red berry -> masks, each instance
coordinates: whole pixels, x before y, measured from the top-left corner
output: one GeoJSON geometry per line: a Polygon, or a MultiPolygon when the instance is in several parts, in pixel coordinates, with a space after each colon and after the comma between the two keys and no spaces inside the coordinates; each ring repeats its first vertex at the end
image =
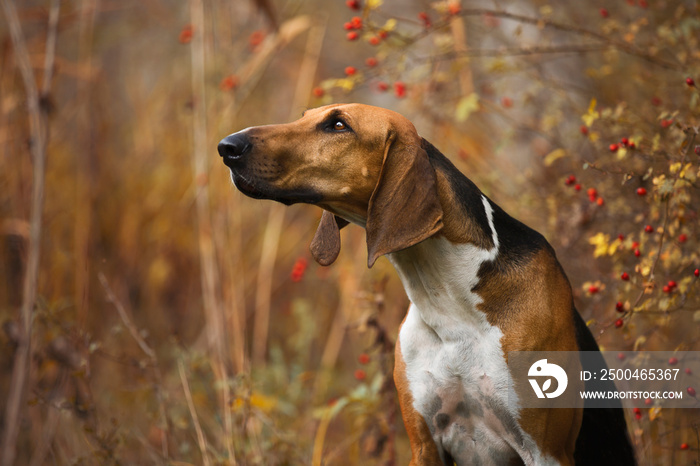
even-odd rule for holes
{"type": "Polygon", "coordinates": [[[599,11],[601,17],[605,18],[609,17],[609,11],[605,8],[601,8],[599,11]]]}
{"type": "Polygon", "coordinates": [[[619,145],[615,143],[611,144],[610,143],[609,149],[611,152],[615,152],[618,151],[619,147],[619,145]]]}
{"type": "Polygon", "coordinates": [[[193,35],[193,28],[191,25],[187,25],[182,28],[182,29],[179,35],[179,42],[183,44],[187,44],[187,43],[191,42],[193,35]]]}
{"type": "Polygon", "coordinates": [[[639,242],[635,241],[634,240],[631,246],[632,249],[637,249],[639,246],[639,242]]]}
{"type": "Polygon", "coordinates": [[[687,392],[691,397],[695,397],[696,395],[696,390],[691,386],[690,386],[687,388],[687,392]]]}
{"type": "Polygon", "coordinates": [[[628,146],[630,149],[634,149],[636,148],[636,144],[632,141],[630,141],[628,145],[628,146]]]}
{"type": "Polygon", "coordinates": [[[590,285],[588,289],[588,292],[591,294],[595,294],[599,292],[600,290],[600,288],[598,286],[594,285],[590,285]]]}
{"type": "Polygon", "coordinates": [[[637,420],[641,420],[642,416],[642,414],[640,413],[635,413],[635,419],[637,420]]]}
{"type": "Polygon", "coordinates": [[[668,364],[672,366],[677,364],[678,363],[678,359],[676,357],[672,357],[668,359],[668,364]]]}
{"type": "Polygon", "coordinates": [[[358,358],[359,363],[364,364],[366,364],[370,362],[370,357],[368,354],[364,353],[363,353],[359,355],[358,358]]]}
{"type": "Polygon", "coordinates": [[[686,79],[686,84],[691,87],[695,86],[695,82],[694,82],[693,78],[689,77],[687,78],[686,79]]]}
{"type": "Polygon", "coordinates": [[[628,146],[629,144],[629,139],[625,137],[624,136],[621,140],[621,144],[624,146],[628,146]]]}
{"type": "Polygon", "coordinates": [[[621,319],[617,319],[615,322],[615,327],[617,328],[621,328],[623,325],[623,320],[621,319]]]}
{"type": "Polygon", "coordinates": [[[662,289],[663,292],[666,293],[670,293],[671,289],[666,285],[664,285],[662,289]]]}
{"type": "Polygon", "coordinates": [[[640,250],[639,249],[635,249],[634,252],[635,257],[639,257],[641,254],[640,250]]]}
{"type": "Polygon", "coordinates": [[[666,128],[672,125],[673,124],[673,120],[671,119],[665,119],[661,121],[661,124],[662,128],[666,128]]]}
{"type": "Polygon", "coordinates": [[[450,3],[448,7],[448,11],[450,15],[456,15],[460,13],[461,9],[459,3],[450,3]]]}
{"type": "Polygon", "coordinates": [[[685,371],[685,372],[687,375],[691,375],[692,374],[692,370],[690,368],[686,368],[685,371]]]}
{"type": "Polygon", "coordinates": [[[624,241],[625,237],[625,235],[624,234],[620,234],[619,233],[618,238],[620,241],[624,241]]]}
{"type": "Polygon", "coordinates": [[[220,83],[220,89],[224,91],[229,91],[235,89],[238,85],[238,77],[234,75],[230,75],[224,78],[223,78],[221,82],[220,83]]]}
{"type": "Polygon", "coordinates": [[[324,95],[324,91],[323,89],[319,87],[315,87],[312,91],[313,95],[318,98],[322,97],[324,95]]]}
{"type": "Polygon", "coordinates": [[[356,371],[355,369],[354,375],[355,379],[361,381],[365,379],[366,377],[366,373],[365,371],[361,369],[357,369],[356,371]]]}
{"type": "Polygon", "coordinates": [[[579,184],[576,184],[574,187],[574,188],[576,191],[580,191],[582,188],[583,187],[579,184]]]}
{"type": "Polygon", "coordinates": [[[624,281],[628,281],[630,278],[629,274],[627,272],[623,272],[621,275],[621,279],[624,281]]]}
{"type": "Polygon", "coordinates": [[[386,39],[388,36],[388,31],[384,30],[379,30],[377,34],[382,39],[386,39]]]}
{"type": "Polygon", "coordinates": [[[639,414],[641,413],[641,409],[637,407],[633,408],[634,415],[635,414],[639,414]]]}
{"type": "Polygon", "coordinates": [[[604,199],[601,197],[600,197],[596,200],[596,204],[599,206],[603,206],[604,204],[604,199]]]}
{"type": "Polygon", "coordinates": [[[638,196],[644,196],[647,194],[647,190],[643,187],[638,187],[640,188],[637,188],[636,192],[638,196]]]}
{"type": "Polygon", "coordinates": [[[651,398],[647,398],[646,400],[645,398],[645,403],[646,405],[650,405],[652,404],[652,400],[651,398]]]}
{"type": "Polygon", "coordinates": [[[369,38],[368,41],[371,45],[376,46],[380,44],[381,40],[378,36],[373,36],[369,38]]]}
{"type": "Polygon", "coordinates": [[[351,19],[351,23],[354,29],[361,29],[362,27],[362,18],[356,16],[351,19]]]}
{"type": "Polygon", "coordinates": [[[378,64],[378,60],[374,57],[369,57],[365,60],[365,64],[369,67],[374,67],[378,64]]]}
{"type": "Polygon", "coordinates": [[[346,37],[348,41],[354,41],[358,39],[359,38],[359,34],[357,32],[353,31],[347,33],[346,37]]]}
{"type": "Polygon", "coordinates": [[[387,83],[382,81],[382,82],[377,83],[377,88],[380,92],[384,92],[388,90],[389,86],[387,83]]]}
{"type": "Polygon", "coordinates": [[[293,267],[291,275],[291,279],[293,282],[297,282],[301,281],[308,265],[307,259],[303,257],[298,258],[293,267]]]}
{"type": "Polygon", "coordinates": [[[406,91],[406,84],[400,81],[398,81],[394,83],[394,92],[396,96],[396,97],[401,98],[405,97],[406,91]]]}
{"type": "Polygon", "coordinates": [[[575,183],[576,181],[576,179],[574,175],[570,175],[566,178],[565,183],[567,185],[571,185],[575,183]]]}
{"type": "Polygon", "coordinates": [[[354,10],[359,10],[360,8],[360,2],[357,0],[346,0],[346,6],[354,10]]]}
{"type": "Polygon", "coordinates": [[[426,28],[430,28],[432,24],[430,19],[427,13],[425,12],[421,12],[418,14],[418,18],[422,21],[424,27],[426,28]]]}
{"type": "Polygon", "coordinates": [[[619,301],[618,301],[615,306],[616,311],[619,312],[624,312],[624,306],[623,302],[619,301]]]}
{"type": "Polygon", "coordinates": [[[343,27],[345,28],[343,29],[350,31],[354,29],[354,27],[352,23],[350,22],[345,22],[343,27]]]}
{"type": "Polygon", "coordinates": [[[677,282],[673,280],[670,280],[667,285],[669,288],[673,289],[677,287],[677,282]]]}
{"type": "Polygon", "coordinates": [[[627,358],[626,357],[624,353],[620,352],[619,354],[618,352],[617,358],[618,360],[623,361],[627,358]]]}
{"type": "Polygon", "coordinates": [[[695,277],[699,277],[700,275],[700,269],[695,269],[694,273],[695,277]]]}
{"type": "Polygon", "coordinates": [[[581,134],[586,135],[587,135],[589,131],[587,126],[583,125],[580,128],[580,130],[581,134]]]}
{"type": "Polygon", "coordinates": [[[505,108],[509,108],[513,106],[513,100],[509,97],[503,97],[501,100],[501,105],[505,108]]]}
{"type": "Polygon", "coordinates": [[[687,450],[689,449],[689,445],[687,443],[683,443],[680,445],[680,449],[683,450],[687,450]]]}
{"type": "Polygon", "coordinates": [[[700,156],[700,145],[696,145],[694,149],[695,154],[699,156],[700,156]]]}
{"type": "Polygon", "coordinates": [[[645,232],[648,233],[653,233],[654,230],[652,226],[650,225],[646,225],[644,229],[645,232]]]}
{"type": "Polygon", "coordinates": [[[265,38],[265,32],[264,32],[260,30],[256,30],[251,33],[249,37],[249,46],[253,49],[254,49],[262,43],[265,38]]]}
{"type": "Polygon", "coordinates": [[[344,71],[347,76],[351,76],[355,74],[356,74],[356,68],[352,66],[347,66],[344,71]]]}
{"type": "Polygon", "coordinates": [[[684,233],[683,233],[679,235],[678,240],[680,243],[684,243],[686,242],[688,238],[686,234],[684,233]]]}

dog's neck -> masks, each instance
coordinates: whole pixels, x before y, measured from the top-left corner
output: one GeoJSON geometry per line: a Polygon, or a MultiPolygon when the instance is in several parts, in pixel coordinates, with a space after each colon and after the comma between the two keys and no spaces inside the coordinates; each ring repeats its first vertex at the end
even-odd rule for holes
{"type": "MultiPolygon", "coordinates": [[[[478,310],[483,299],[473,290],[479,282],[479,271],[484,263],[494,261],[498,255],[500,243],[493,220],[493,208],[490,202],[485,196],[481,195],[480,206],[485,214],[489,237],[476,239],[468,238],[461,242],[453,242],[445,235],[437,235],[404,250],[387,255],[399,275],[409,298],[418,310],[424,322],[434,330],[443,341],[448,341],[461,338],[465,322],[473,328],[488,328],[485,315],[478,310]]],[[[472,225],[466,224],[466,228],[473,228],[477,221],[472,221],[472,225]]],[[[487,234],[483,229],[479,232],[485,236],[487,234]]]]}

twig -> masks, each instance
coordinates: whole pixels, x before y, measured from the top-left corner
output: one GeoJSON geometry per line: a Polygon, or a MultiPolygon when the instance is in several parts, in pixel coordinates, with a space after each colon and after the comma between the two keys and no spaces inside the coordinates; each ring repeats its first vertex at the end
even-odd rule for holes
{"type": "Polygon", "coordinates": [[[128,315],[123,305],[116,297],[113,291],[109,285],[104,274],[100,272],[98,274],[98,278],[105,292],[108,301],[114,305],[118,312],[121,319],[129,332],[142,350],[149,358],[154,359],[156,358],[155,352],[142,337],[138,329],[128,315]]]}
{"type": "Polygon", "coordinates": [[[264,235],[256,286],[255,307],[253,333],[252,364],[263,364],[267,347],[272,289],[272,282],[274,267],[286,212],[286,206],[275,203],[269,207],[269,213],[264,235]]]}
{"type": "MultiPolygon", "coordinates": [[[[667,69],[680,70],[684,69],[683,64],[673,63],[651,55],[646,51],[620,40],[590,30],[583,27],[562,23],[546,18],[531,17],[507,12],[502,10],[495,10],[483,8],[472,8],[470,9],[462,9],[459,15],[464,17],[473,16],[491,16],[514,21],[539,27],[545,27],[565,32],[573,33],[578,35],[599,41],[614,47],[619,50],[629,55],[635,56],[648,62],[667,69]]],[[[433,31],[444,28],[449,20],[445,20],[439,23],[436,23],[434,27],[423,31],[410,38],[406,38],[404,42],[406,46],[411,45],[425,37],[433,31]]]]}
{"type": "Polygon", "coordinates": [[[162,376],[157,359],[156,353],[143,338],[121,302],[116,296],[108,283],[104,274],[100,272],[98,278],[105,292],[108,301],[113,304],[117,310],[122,321],[133,338],[145,354],[149,357],[155,379],[155,390],[159,408],[159,415],[164,428],[161,431],[161,453],[166,460],[169,457],[167,432],[169,429],[169,424],[165,407],[162,389],[163,385],[162,376]]]}
{"type": "Polygon", "coordinates": [[[567,54],[597,52],[604,50],[609,47],[608,45],[590,44],[565,44],[567,45],[543,46],[530,46],[488,49],[467,49],[424,57],[418,59],[432,62],[436,62],[448,60],[453,60],[458,58],[495,57],[522,56],[548,54],[567,54]]]}
{"type": "MultiPolygon", "coordinates": [[[[26,272],[23,287],[23,298],[20,314],[20,339],[15,354],[12,373],[5,414],[5,420],[0,461],[3,466],[11,466],[15,460],[20,410],[22,405],[29,368],[31,349],[32,317],[36,296],[40,256],[40,247],[45,181],[45,167],[48,136],[47,106],[42,106],[19,18],[14,3],[8,0],[0,0],[6,17],[15,54],[15,59],[24,83],[27,101],[31,139],[30,147],[33,164],[32,199],[30,220],[29,247],[26,272]]],[[[55,51],[55,40],[46,43],[46,61],[52,64],[55,51]]],[[[50,89],[51,75],[44,75],[44,89],[50,89]]],[[[56,22],[50,22],[49,26],[55,28],[56,22]]],[[[52,14],[57,19],[58,11],[52,14]]],[[[55,36],[55,31],[48,34],[55,36]]]]}
{"type": "Polygon", "coordinates": [[[178,360],[178,368],[181,381],[190,413],[194,424],[198,442],[204,466],[209,466],[210,462],[208,457],[207,450],[206,440],[203,433],[193,401],[191,393],[185,372],[184,366],[181,360],[178,360]]]}

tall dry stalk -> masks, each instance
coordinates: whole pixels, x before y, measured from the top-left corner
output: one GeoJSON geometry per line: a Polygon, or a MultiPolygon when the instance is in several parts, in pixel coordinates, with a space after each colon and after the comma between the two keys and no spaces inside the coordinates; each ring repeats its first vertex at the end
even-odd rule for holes
{"type": "Polygon", "coordinates": [[[15,53],[15,58],[22,77],[27,98],[27,102],[31,140],[30,148],[33,165],[32,196],[30,220],[29,245],[26,273],[24,278],[22,303],[20,313],[20,335],[14,359],[10,387],[7,401],[0,462],[4,466],[11,466],[15,461],[20,411],[22,407],[30,365],[33,308],[35,304],[40,260],[40,246],[42,227],[42,215],[44,199],[46,154],[48,139],[48,106],[42,104],[50,91],[55,54],[56,34],[60,1],[54,0],[51,10],[45,54],[45,72],[43,78],[41,93],[37,87],[24,36],[14,3],[8,0],[1,0],[15,53]]]}
{"type": "MultiPolygon", "coordinates": [[[[191,0],[190,5],[191,22],[195,32],[191,46],[193,117],[193,139],[192,160],[196,189],[196,204],[202,292],[206,322],[207,344],[213,354],[212,368],[221,388],[221,410],[224,421],[223,443],[232,464],[237,464],[232,441],[233,423],[230,407],[231,397],[225,347],[226,339],[223,311],[217,292],[221,284],[220,273],[216,258],[216,249],[213,237],[209,190],[209,169],[208,156],[211,152],[207,136],[205,77],[205,14],[202,0],[191,0]]],[[[190,410],[194,412],[191,397],[187,396],[190,410]]],[[[201,437],[200,428],[197,437],[201,437]]],[[[207,456],[203,459],[208,462],[207,456]]]]}
{"type": "MultiPolygon", "coordinates": [[[[263,364],[267,350],[272,292],[272,281],[274,265],[283,228],[286,207],[280,204],[272,204],[270,208],[263,243],[257,279],[253,339],[252,360],[254,364],[263,364]]],[[[320,56],[326,29],[326,25],[316,25],[309,28],[304,57],[300,65],[295,92],[290,111],[290,119],[294,118],[300,113],[300,109],[305,109],[308,105],[320,56]]]]}

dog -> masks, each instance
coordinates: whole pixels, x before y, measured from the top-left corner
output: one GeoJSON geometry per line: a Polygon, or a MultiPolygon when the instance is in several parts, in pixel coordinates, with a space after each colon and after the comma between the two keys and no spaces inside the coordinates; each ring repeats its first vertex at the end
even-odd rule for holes
{"type": "Polygon", "coordinates": [[[248,197],[278,201],[285,204],[305,203],[320,206],[324,212],[311,244],[312,256],[323,266],[334,262],[340,251],[340,229],[351,222],[365,228],[369,268],[381,256],[386,256],[396,269],[411,303],[396,342],[394,376],[403,419],[411,446],[411,465],[494,464],[628,465],[636,463],[621,406],[611,409],[570,408],[564,409],[520,409],[506,402],[507,385],[514,383],[506,361],[509,351],[599,351],[595,340],[573,305],[571,286],[552,249],[544,237],[507,214],[483,193],[428,141],[420,137],[411,121],[393,111],[360,104],[336,104],[309,110],[293,123],[253,127],[227,136],[218,144],[218,151],[231,172],[232,182],[248,197]]]}

